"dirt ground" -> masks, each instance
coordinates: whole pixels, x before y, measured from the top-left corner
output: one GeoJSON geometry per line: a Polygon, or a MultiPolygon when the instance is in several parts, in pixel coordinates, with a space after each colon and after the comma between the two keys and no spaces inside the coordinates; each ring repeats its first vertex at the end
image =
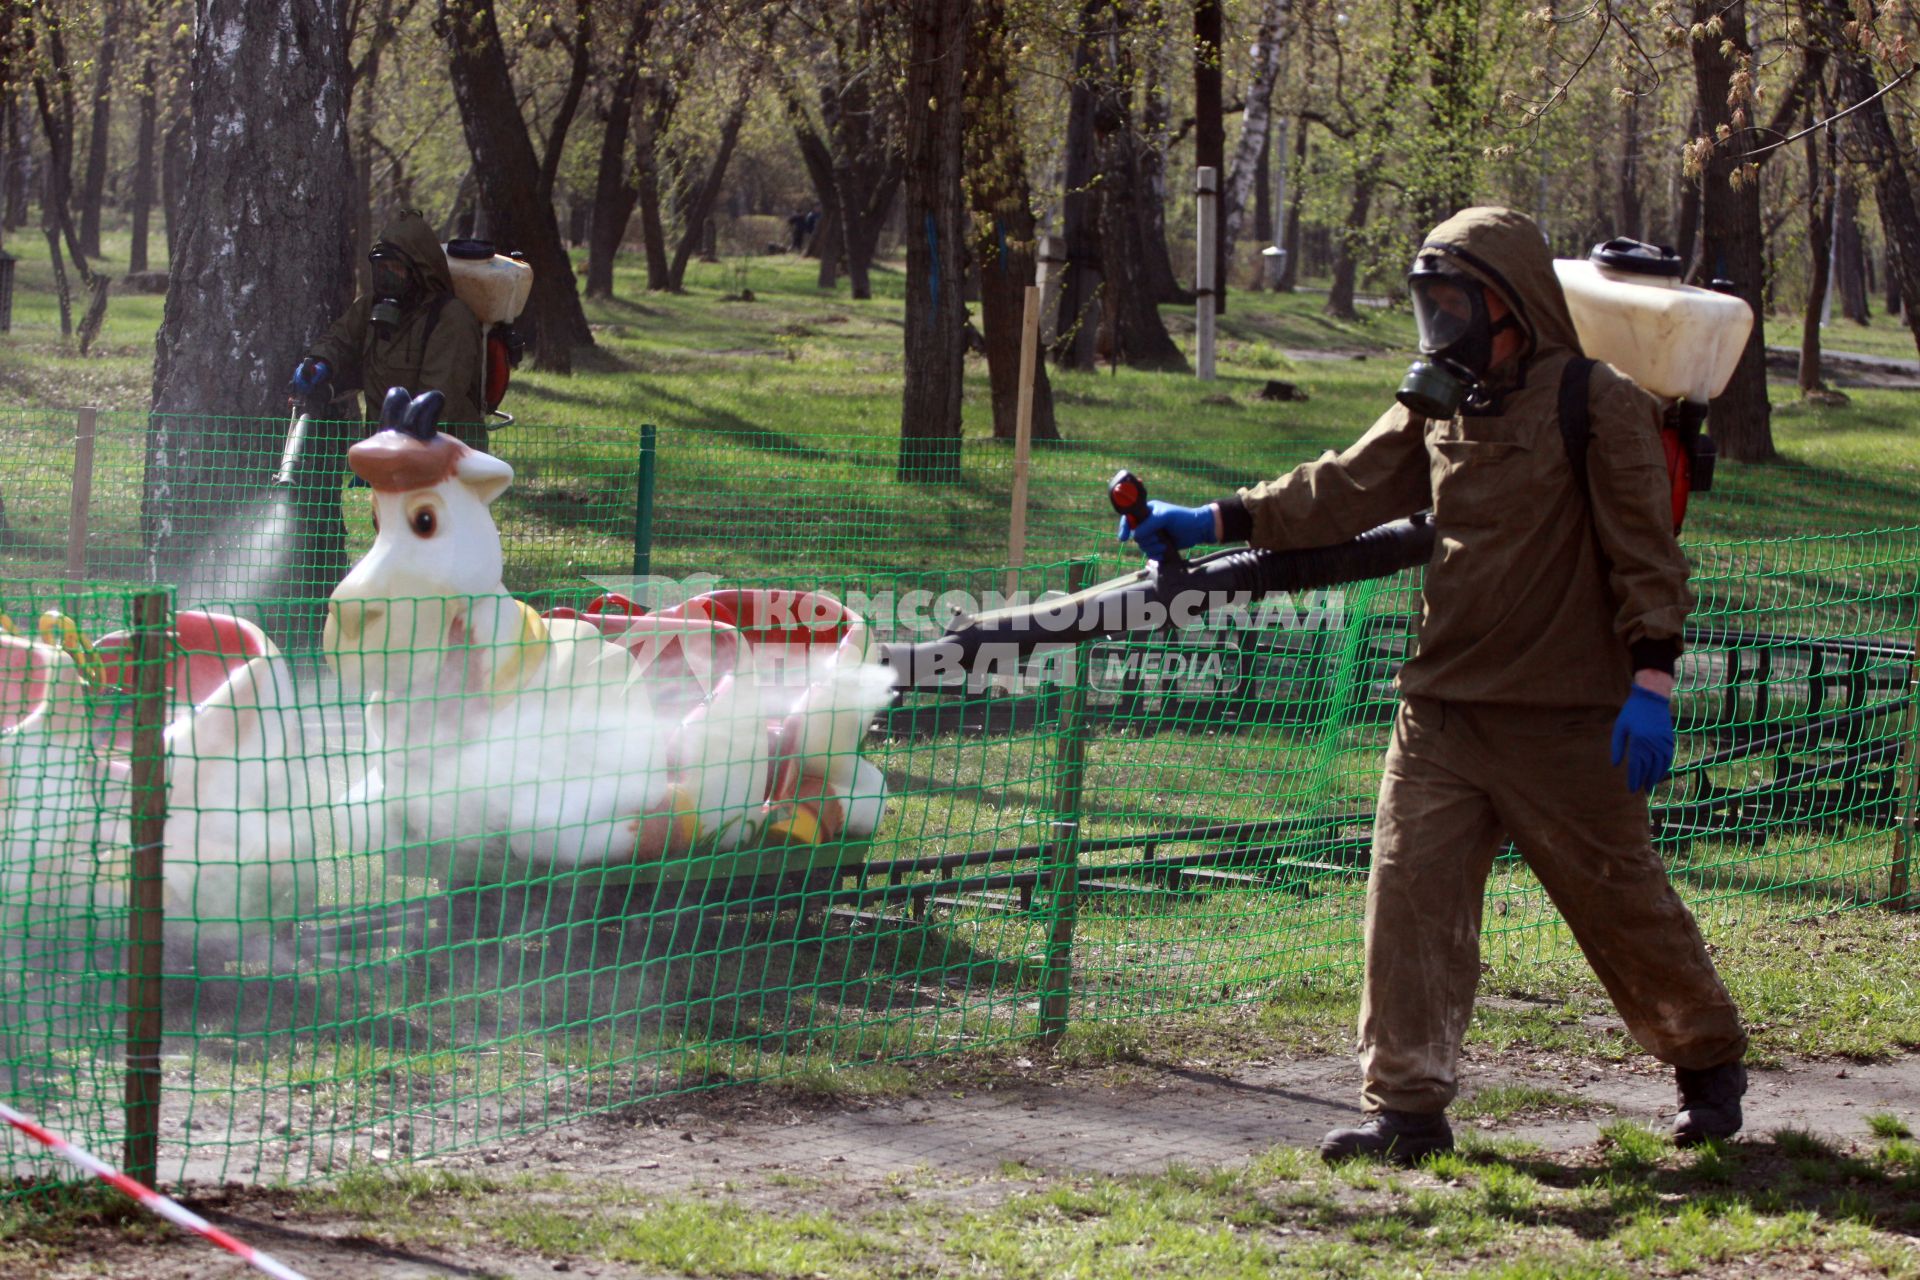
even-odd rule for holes
{"type": "MultiPolygon", "coordinates": [[[[905,1093],[878,1099],[801,1097],[774,1088],[740,1088],[638,1106],[492,1147],[441,1158],[430,1165],[508,1180],[525,1173],[591,1188],[616,1184],[652,1195],[720,1195],[745,1209],[851,1217],[898,1193],[902,1180],[962,1206],[990,1203],[1034,1175],[1112,1175],[1236,1167],[1276,1144],[1307,1145],[1353,1113],[1356,1077],[1350,1058],[1148,1061],[1073,1068],[1015,1051],[993,1062],[932,1063],[917,1069],[905,1093]]],[[[626,1278],[659,1274],[584,1257],[565,1260],[506,1253],[482,1243],[411,1249],[346,1214],[318,1213],[294,1193],[194,1185],[187,1196],[206,1216],[317,1280],[419,1280],[426,1277],[543,1277],[563,1273],[626,1278]]],[[[1529,1140],[1551,1153],[1590,1148],[1602,1124],[1625,1117],[1663,1129],[1673,1099],[1670,1077],[1655,1065],[1482,1052],[1469,1054],[1467,1095],[1501,1084],[1526,1084],[1585,1099],[1588,1105],[1457,1125],[1529,1140]]],[[[1789,1129],[1856,1141],[1874,1112],[1920,1119],[1920,1055],[1878,1064],[1806,1061],[1754,1073],[1747,1106],[1748,1134],[1758,1137],[1789,1129]]],[[[162,1280],[245,1275],[241,1266],[173,1232],[100,1228],[54,1248],[45,1264],[21,1275],[134,1277],[162,1280]]]]}

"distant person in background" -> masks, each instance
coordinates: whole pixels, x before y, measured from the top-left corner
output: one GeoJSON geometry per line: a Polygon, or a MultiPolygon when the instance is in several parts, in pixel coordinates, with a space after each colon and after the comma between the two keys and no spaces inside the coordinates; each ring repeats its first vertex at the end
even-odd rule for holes
{"type": "Polygon", "coordinates": [[[298,364],[288,388],[292,398],[311,404],[326,402],[344,393],[363,392],[366,420],[377,420],[386,389],[399,385],[416,394],[435,389],[446,397],[441,429],[479,450],[487,450],[484,399],[484,348],[480,324],[472,310],[455,296],[443,248],[421,213],[408,209],[384,229],[369,256],[372,267],[372,291],[357,298],[298,364]]]}
{"type": "Polygon", "coordinates": [[[796,212],[788,217],[790,240],[790,252],[799,253],[803,251],[806,243],[807,225],[809,214],[805,212],[796,212]]]}

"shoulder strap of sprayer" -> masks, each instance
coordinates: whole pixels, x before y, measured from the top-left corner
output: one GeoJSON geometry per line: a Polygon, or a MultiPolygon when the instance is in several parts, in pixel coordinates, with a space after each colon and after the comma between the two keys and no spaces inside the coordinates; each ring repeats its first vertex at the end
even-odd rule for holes
{"type": "Polygon", "coordinates": [[[1591,435],[1589,400],[1591,377],[1596,361],[1589,358],[1577,356],[1569,360],[1563,368],[1559,386],[1557,415],[1560,432],[1568,461],[1574,475],[1576,487],[1583,496],[1589,496],[1587,459],[1591,435]]]}

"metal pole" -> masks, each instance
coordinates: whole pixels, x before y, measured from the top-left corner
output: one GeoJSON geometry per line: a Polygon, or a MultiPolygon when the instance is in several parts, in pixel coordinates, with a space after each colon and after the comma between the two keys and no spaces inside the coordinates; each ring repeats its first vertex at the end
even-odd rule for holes
{"type": "Polygon", "coordinates": [[[1197,208],[1196,239],[1197,373],[1201,380],[1215,379],[1215,334],[1217,299],[1215,288],[1217,247],[1216,243],[1215,206],[1217,198],[1217,172],[1213,166],[1200,166],[1196,175],[1197,208]]]}
{"type": "Polygon", "coordinates": [[[70,515],[66,562],[66,576],[73,580],[83,579],[86,573],[88,516],[93,475],[98,409],[90,407],[77,409],[74,466],[70,497],[70,515]]]}
{"type": "Polygon", "coordinates": [[[164,678],[169,646],[168,627],[169,601],[165,592],[147,592],[134,598],[134,636],[137,671],[132,713],[131,804],[132,873],[129,887],[126,1048],[126,1130],[123,1162],[130,1176],[151,1188],[156,1176],[161,1083],[164,827],[167,809],[166,761],[162,732],[167,719],[164,678]]]}
{"type": "MultiPolygon", "coordinates": [[[[1069,1020],[1073,937],[1077,920],[1078,864],[1087,741],[1091,726],[1086,712],[1091,642],[1084,642],[1070,651],[1070,682],[1060,698],[1056,734],[1059,745],[1051,836],[1040,858],[1049,895],[1049,932],[1042,966],[1040,1038],[1051,1045],[1063,1035],[1069,1020]]],[[[1084,589],[1091,576],[1091,563],[1080,560],[1069,567],[1069,589],[1076,593],[1084,589]]]]}
{"type": "Polygon", "coordinates": [[[656,426],[645,423],[641,428],[641,450],[638,470],[633,535],[633,577],[642,578],[650,574],[653,531],[653,508],[656,473],[656,426]]]}
{"type": "Polygon", "coordinates": [[[1015,456],[1009,530],[1008,568],[1004,593],[1011,599],[1018,585],[1018,570],[1025,562],[1034,389],[1037,367],[1041,290],[1036,284],[1025,289],[1016,422],[1015,456]]]}

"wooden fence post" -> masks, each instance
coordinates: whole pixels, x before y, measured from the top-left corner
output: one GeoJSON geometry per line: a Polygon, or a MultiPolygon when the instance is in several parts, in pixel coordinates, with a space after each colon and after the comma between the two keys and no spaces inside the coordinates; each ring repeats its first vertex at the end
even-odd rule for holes
{"type": "Polygon", "coordinates": [[[1898,760],[1897,793],[1893,850],[1889,874],[1887,904],[1892,910],[1908,911],[1916,908],[1911,879],[1912,852],[1920,819],[1920,632],[1916,632],[1910,661],[1906,711],[1898,760]]]}
{"type": "Polygon", "coordinates": [[[93,474],[98,410],[91,407],[83,407],[76,411],[76,431],[73,475],[70,496],[70,514],[66,561],[66,577],[71,580],[81,580],[86,576],[88,518],[93,474]]]}
{"type": "Polygon", "coordinates": [[[1034,389],[1037,367],[1041,288],[1030,284],[1025,291],[1016,421],[1015,455],[1009,530],[1009,543],[1005,595],[1012,598],[1018,585],[1018,569],[1025,563],[1034,389]]]}
{"type": "MultiPolygon", "coordinates": [[[[1073,940],[1077,920],[1079,856],[1087,742],[1091,725],[1086,713],[1091,642],[1085,642],[1068,651],[1073,665],[1068,686],[1061,692],[1056,737],[1059,744],[1051,835],[1041,859],[1049,896],[1049,926],[1041,978],[1040,1039],[1051,1046],[1063,1035],[1069,1022],[1073,940]]],[[[1076,594],[1085,588],[1091,575],[1091,564],[1080,560],[1069,567],[1069,589],[1076,594]]]]}
{"type": "Polygon", "coordinates": [[[131,820],[132,864],[129,891],[127,963],[126,1122],[124,1164],[129,1175],[147,1186],[154,1186],[157,1170],[161,1083],[164,833],[167,804],[166,760],[162,732],[168,718],[164,681],[169,643],[169,599],[165,592],[147,592],[134,598],[134,637],[136,662],[131,769],[131,820]]]}

